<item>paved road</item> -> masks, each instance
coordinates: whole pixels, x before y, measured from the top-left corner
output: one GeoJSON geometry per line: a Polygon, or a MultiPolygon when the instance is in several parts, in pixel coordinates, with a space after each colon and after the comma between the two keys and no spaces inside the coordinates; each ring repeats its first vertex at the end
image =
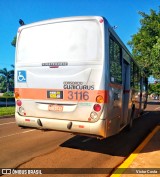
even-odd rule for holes
{"type": "MultiPolygon", "coordinates": [[[[128,132],[124,130],[119,134],[103,140],[98,140],[93,138],[89,138],[82,136],[72,136],[71,134],[56,132],[45,132],[38,130],[32,130],[28,129],[22,130],[16,127],[14,123],[14,119],[7,119],[10,124],[3,124],[8,122],[2,121],[0,128],[0,144],[3,144],[0,148],[1,155],[0,166],[10,167],[14,167],[23,162],[32,158],[32,157],[39,156],[21,165],[20,168],[79,168],[79,174],[58,175],[61,176],[81,176],[84,168],[108,168],[108,172],[111,173],[114,168],[124,161],[124,160],[143,140],[151,131],[154,127],[160,123],[160,102],[149,103],[149,104],[147,109],[142,117],[134,120],[132,131],[128,132]],[[43,155],[48,152],[50,153],[43,155]]],[[[94,175],[97,176],[106,176],[106,174],[94,175]]],[[[82,176],[90,177],[88,176],[95,176],[87,174],[82,176]]],[[[45,175],[48,176],[57,176],[57,174],[53,174],[51,175],[45,175]]],[[[16,175],[19,177],[22,175],[16,175]]]]}
{"type": "Polygon", "coordinates": [[[35,157],[52,151],[56,149],[61,143],[72,137],[72,135],[71,134],[59,132],[59,133],[52,131],[46,131],[30,129],[23,129],[19,127],[16,125],[14,117],[10,118],[0,118],[0,168],[16,167],[25,162],[30,160],[35,157]]]}

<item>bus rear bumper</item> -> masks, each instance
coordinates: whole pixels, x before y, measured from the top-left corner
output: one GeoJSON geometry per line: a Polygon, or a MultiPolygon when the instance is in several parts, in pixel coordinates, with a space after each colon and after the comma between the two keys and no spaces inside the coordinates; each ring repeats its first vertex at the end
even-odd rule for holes
{"type": "Polygon", "coordinates": [[[60,131],[75,133],[80,134],[85,134],[88,136],[102,137],[105,138],[106,136],[106,120],[100,120],[94,123],[86,122],[75,121],[67,120],[53,119],[29,117],[22,116],[17,113],[15,113],[15,117],[17,125],[20,126],[36,128],[41,129],[46,129],[60,131]]]}

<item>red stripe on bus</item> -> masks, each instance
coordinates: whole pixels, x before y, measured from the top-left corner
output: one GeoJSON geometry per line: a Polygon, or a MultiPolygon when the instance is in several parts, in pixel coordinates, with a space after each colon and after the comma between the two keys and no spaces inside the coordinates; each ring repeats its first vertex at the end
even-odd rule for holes
{"type": "Polygon", "coordinates": [[[110,83],[109,86],[117,89],[122,89],[123,88],[122,85],[118,84],[116,84],[110,83]]]}
{"type": "Polygon", "coordinates": [[[130,90],[124,90],[123,93],[130,93],[130,90]]]}

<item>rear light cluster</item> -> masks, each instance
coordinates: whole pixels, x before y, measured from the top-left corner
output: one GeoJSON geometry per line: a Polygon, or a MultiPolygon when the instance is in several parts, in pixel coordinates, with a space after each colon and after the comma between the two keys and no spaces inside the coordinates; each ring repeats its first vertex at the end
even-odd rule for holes
{"type": "Polygon", "coordinates": [[[16,103],[16,104],[18,107],[17,111],[18,111],[20,115],[26,116],[26,114],[24,108],[22,106],[22,101],[21,100],[17,100],[16,103]]]}
{"type": "Polygon", "coordinates": [[[100,95],[96,97],[96,102],[99,103],[103,103],[104,101],[103,97],[100,95]]]}
{"type": "Polygon", "coordinates": [[[25,111],[23,107],[21,107],[19,108],[19,112],[21,115],[25,115],[25,111]]]}
{"type": "Polygon", "coordinates": [[[93,109],[95,111],[91,112],[90,117],[92,119],[88,119],[93,122],[93,121],[97,121],[98,119],[98,114],[101,110],[102,108],[100,104],[103,103],[104,103],[104,99],[103,96],[99,95],[96,97],[96,104],[94,104],[93,109]]]}
{"type": "Polygon", "coordinates": [[[95,104],[93,108],[94,108],[94,111],[99,112],[101,110],[101,106],[99,104],[95,104]]]}
{"type": "Polygon", "coordinates": [[[20,98],[20,96],[18,92],[15,92],[15,98],[18,99],[20,98]]]}
{"type": "Polygon", "coordinates": [[[22,106],[22,101],[21,100],[17,100],[16,104],[18,105],[16,106],[20,106],[18,107],[22,106]]]}

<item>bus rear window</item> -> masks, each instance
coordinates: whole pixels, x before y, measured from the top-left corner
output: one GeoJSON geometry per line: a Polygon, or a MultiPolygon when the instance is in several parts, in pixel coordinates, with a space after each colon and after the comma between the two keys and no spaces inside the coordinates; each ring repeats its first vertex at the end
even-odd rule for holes
{"type": "Polygon", "coordinates": [[[30,62],[49,61],[49,62],[54,61],[89,61],[93,60],[94,61],[101,60],[102,56],[102,36],[101,32],[100,25],[96,20],[91,20],[89,21],[72,21],[56,23],[47,24],[36,26],[25,28],[22,30],[19,36],[18,42],[17,57],[17,61],[26,63],[30,62]]]}

